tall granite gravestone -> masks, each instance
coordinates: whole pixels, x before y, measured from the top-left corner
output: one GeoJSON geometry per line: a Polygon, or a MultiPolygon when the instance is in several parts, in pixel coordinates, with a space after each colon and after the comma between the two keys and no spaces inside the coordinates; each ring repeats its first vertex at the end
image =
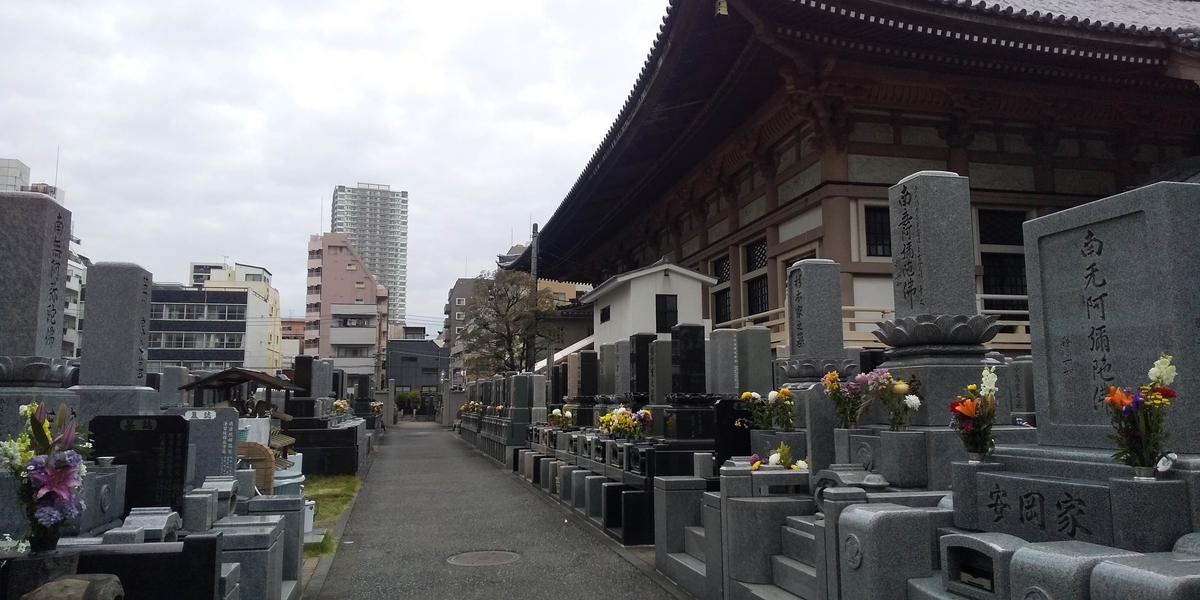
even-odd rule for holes
{"type": "Polygon", "coordinates": [[[182,416],[188,423],[188,439],[194,451],[194,474],[188,483],[197,488],[201,487],[205,479],[212,476],[235,476],[238,457],[237,452],[237,437],[238,415],[237,410],[232,408],[169,408],[166,414],[182,416]]]}
{"type": "Polygon", "coordinates": [[[615,344],[615,382],[616,380],[615,394],[621,396],[630,393],[631,389],[631,383],[633,375],[632,370],[632,357],[631,342],[627,339],[623,340],[618,340],[615,344]]]}
{"type": "Polygon", "coordinates": [[[631,397],[631,403],[643,405],[649,401],[650,387],[650,361],[651,343],[658,339],[657,334],[651,333],[637,333],[629,337],[630,351],[630,384],[629,393],[631,397]]]}
{"type": "Polygon", "coordinates": [[[575,397],[580,395],[579,387],[580,359],[579,353],[575,352],[567,355],[567,391],[566,395],[569,397],[575,397]]]}
{"type": "Polygon", "coordinates": [[[857,362],[846,357],[843,343],[842,307],[839,264],[825,259],[806,259],[793,264],[787,271],[788,297],[789,357],[776,361],[777,376],[793,393],[796,409],[804,415],[796,420],[807,428],[808,461],[814,490],[817,474],[834,463],[834,430],[838,425],[834,404],[825,394],[821,379],[830,371],[837,371],[843,379],[857,374],[857,362]]]}
{"type": "Polygon", "coordinates": [[[189,404],[186,392],[182,392],[179,388],[191,382],[189,369],[182,367],[165,366],[160,377],[159,393],[160,397],[160,405],[165,407],[178,406],[185,406],[189,404]]]}
{"type": "Polygon", "coordinates": [[[114,464],[128,466],[125,495],[127,508],[150,507],[169,507],[181,512],[183,494],[190,489],[189,481],[193,478],[189,449],[188,422],[180,415],[126,416],[98,416],[90,422],[94,455],[115,457],[114,464]]]}
{"type": "MultiPolygon", "coordinates": [[[[984,365],[1000,366],[1004,364],[987,358],[984,343],[991,340],[999,330],[994,318],[978,314],[975,292],[974,244],[972,236],[966,235],[972,223],[968,179],[949,172],[923,171],[907,177],[889,189],[893,256],[893,283],[896,312],[893,320],[881,322],[875,336],[889,346],[884,366],[901,378],[916,375],[921,381],[922,408],[911,415],[912,425],[943,426],[946,422],[950,404],[969,383],[978,382],[984,365]]],[[[1004,398],[998,398],[997,424],[1008,424],[1011,418],[1004,398]]],[[[868,419],[885,419],[877,408],[868,413],[868,419]]]]}
{"type": "MultiPolygon", "coordinates": [[[[1102,398],[1108,385],[1135,387],[1145,382],[1150,365],[1162,352],[1172,355],[1179,374],[1173,385],[1180,397],[1167,408],[1166,427],[1171,432],[1165,448],[1183,455],[1200,452],[1200,407],[1184,400],[1200,393],[1195,373],[1200,369],[1200,297],[1180,290],[1194,290],[1200,276],[1195,268],[1200,252],[1189,240],[1200,223],[1200,184],[1159,183],[1033,220],[1024,225],[1029,290],[1033,388],[1037,410],[1037,446],[1009,446],[997,441],[993,468],[985,471],[965,463],[954,464],[955,522],[966,507],[975,509],[964,519],[978,529],[1009,533],[1031,541],[1082,541],[1139,552],[1167,552],[1183,534],[1200,529],[1200,503],[1195,492],[1200,483],[1200,471],[1192,460],[1180,460],[1170,472],[1144,480],[1135,479],[1131,467],[1112,461],[1113,432],[1102,398]]],[[[1154,597],[1158,594],[1133,594],[1129,597],[1154,597]]]]}
{"type": "MultiPolygon", "coordinates": [[[[78,396],[66,389],[77,370],[65,360],[60,358],[71,212],[45,194],[25,192],[0,192],[0,255],[4,256],[4,265],[0,269],[0,439],[16,435],[25,422],[18,414],[18,407],[36,401],[44,402],[51,411],[66,403],[74,411],[78,406],[78,396]]],[[[0,531],[19,533],[25,530],[25,516],[13,499],[17,481],[8,477],[0,477],[0,531]]]]}
{"type": "Polygon", "coordinates": [[[551,367],[550,374],[550,393],[548,401],[550,406],[557,406],[562,404],[565,393],[565,387],[561,379],[561,373],[564,366],[555,364],[551,367]]]}
{"type": "Polygon", "coordinates": [[[648,434],[652,436],[661,436],[664,432],[665,411],[668,406],[667,398],[672,392],[673,379],[672,370],[672,347],[673,341],[665,340],[655,340],[651,342],[649,355],[650,399],[646,408],[651,411],[652,417],[651,427],[648,434]]]}
{"type": "Polygon", "coordinates": [[[747,389],[740,388],[741,380],[739,369],[740,363],[738,356],[737,330],[731,329],[720,329],[712,331],[706,353],[706,376],[708,392],[714,394],[739,394],[747,389]]]}
{"type": "Polygon", "coordinates": [[[599,350],[599,394],[606,395],[612,395],[616,393],[616,345],[612,343],[601,344],[599,350]]]}
{"type": "Polygon", "coordinates": [[[87,320],[87,347],[80,370],[80,385],[72,388],[80,397],[79,417],[85,423],[93,417],[107,414],[118,415],[157,414],[161,407],[161,395],[146,385],[146,362],[149,334],[152,276],[148,271],[133,263],[99,262],[88,269],[87,320]]]}
{"type": "Polygon", "coordinates": [[[584,350],[579,353],[579,395],[588,396],[594,396],[599,394],[599,373],[598,352],[591,350],[584,350]]]}
{"type": "Polygon", "coordinates": [[[771,333],[768,327],[761,326],[748,326],[737,330],[736,338],[737,348],[737,376],[739,383],[738,387],[743,390],[755,391],[765,395],[774,388],[771,343],[771,333]]]}
{"type": "MultiPolygon", "coordinates": [[[[1180,375],[1174,385],[1181,398],[1200,398],[1200,296],[1194,292],[1200,287],[1200,248],[1192,241],[1200,223],[1200,185],[1159,183],[1030,221],[1025,224],[1034,389],[1037,411],[1039,444],[1112,449],[1112,430],[1102,402],[1108,385],[1136,386],[1145,382],[1152,362],[1162,353],[1171,354],[1180,375]]],[[[1200,403],[1174,401],[1170,407],[1171,449],[1179,453],[1200,453],[1200,403]]]]}

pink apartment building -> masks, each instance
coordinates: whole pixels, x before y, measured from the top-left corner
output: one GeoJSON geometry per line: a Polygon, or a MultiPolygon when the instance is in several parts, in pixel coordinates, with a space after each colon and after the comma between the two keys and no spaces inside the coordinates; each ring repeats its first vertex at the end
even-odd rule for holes
{"type": "Polygon", "coordinates": [[[382,373],[388,335],[388,292],[373,276],[362,258],[342,234],[311,235],[308,247],[308,262],[304,354],[333,359],[336,368],[345,370],[349,384],[361,376],[370,376],[379,386],[382,373]]]}

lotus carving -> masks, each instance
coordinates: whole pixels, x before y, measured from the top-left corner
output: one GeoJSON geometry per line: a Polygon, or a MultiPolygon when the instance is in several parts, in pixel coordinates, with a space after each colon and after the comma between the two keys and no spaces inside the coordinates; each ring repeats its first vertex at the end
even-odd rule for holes
{"type": "Polygon", "coordinates": [[[64,359],[30,356],[0,356],[0,385],[16,386],[48,383],[57,384],[63,387],[68,387],[78,367],[64,359]]]}
{"type": "Polygon", "coordinates": [[[827,359],[784,358],[776,360],[776,368],[782,380],[790,382],[819,379],[831,371],[837,371],[840,376],[847,377],[858,374],[858,361],[843,358],[827,359]]]}
{"type": "Polygon", "coordinates": [[[992,340],[1001,329],[1001,325],[996,324],[997,316],[973,315],[936,315],[925,314],[877,323],[879,330],[873,332],[877,339],[891,347],[902,347],[928,345],[979,345],[992,340]]]}

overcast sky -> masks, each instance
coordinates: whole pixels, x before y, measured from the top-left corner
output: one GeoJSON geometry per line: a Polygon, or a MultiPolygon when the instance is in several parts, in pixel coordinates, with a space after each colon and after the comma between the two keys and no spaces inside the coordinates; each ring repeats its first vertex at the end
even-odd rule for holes
{"type": "Polygon", "coordinates": [[[268,267],[282,296],[282,315],[303,316],[307,236],[328,228],[332,187],[371,181],[410,191],[410,221],[408,295],[409,323],[440,330],[447,290],[456,278],[494,268],[496,255],[527,238],[529,221],[545,223],[584,167],[631,90],[665,14],[666,0],[546,0],[182,2],[45,1],[0,2],[0,52],[5,66],[0,94],[0,158],[17,158],[32,168],[32,182],[54,181],[56,148],[62,147],[58,177],[84,253],[94,261],[133,261],[152,271],[156,281],[183,282],[189,262],[229,260],[268,267]]]}

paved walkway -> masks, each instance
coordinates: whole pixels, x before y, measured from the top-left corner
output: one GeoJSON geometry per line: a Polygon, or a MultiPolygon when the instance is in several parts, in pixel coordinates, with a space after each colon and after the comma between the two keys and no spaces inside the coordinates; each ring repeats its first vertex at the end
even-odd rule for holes
{"type": "Polygon", "coordinates": [[[403,423],[384,436],[347,525],[319,597],[323,600],[392,598],[515,599],[667,599],[672,598],[648,576],[578,523],[495,463],[440,426],[429,423],[403,423]],[[449,565],[446,559],[465,551],[500,550],[518,553],[522,558],[506,565],[466,567],[449,565]]]}

